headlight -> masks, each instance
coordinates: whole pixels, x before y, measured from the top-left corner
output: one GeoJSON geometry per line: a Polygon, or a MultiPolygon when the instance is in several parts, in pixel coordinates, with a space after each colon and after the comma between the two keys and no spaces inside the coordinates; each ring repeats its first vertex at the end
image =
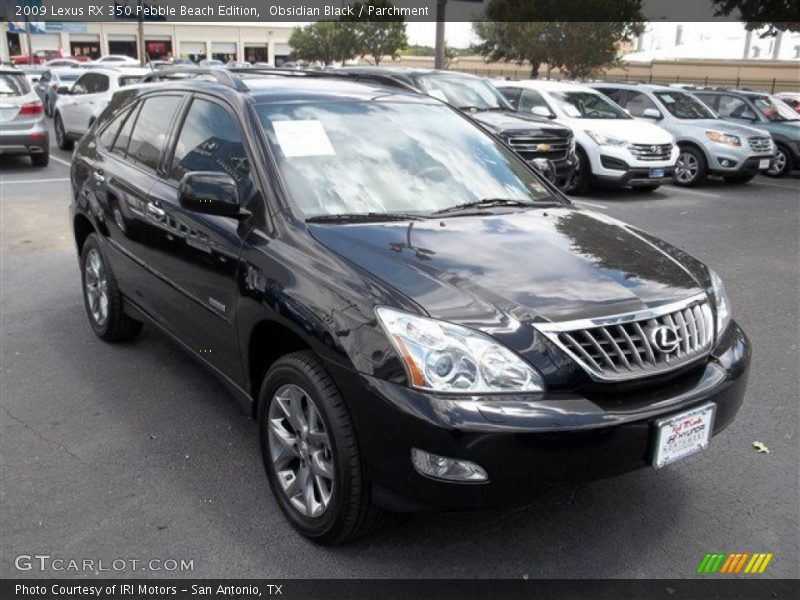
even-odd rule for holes
{"type": "Polygon", "coordinates": [[[721,279],[712,269],[710,273],[716,308],[716,326],[717,340],[721,336],[731,319],[731,305],[724,285],[721,279]]]}
{"type": "Polygon", "coordinates": [[[711,130],[705,132],[706,136],[713,141],[724,145],[735,146],[741,146],[741,141],[739,137],[734,135],[730,135],[719,131],[715,131],[711,130]]]}
{"type": "Polygon", "coordinates": [[[544,390],[544,384],[540,374],[513,352],[483,334],[455,324],[414,315],[385,307],[378,307],[376,311],[378,318],[405,365],[411,384],[416,388],[435,391],[474,394],[504,392],[535,392],[544,390]]]}
{"type": "Polygon", "coordinates": [[[601,146],[624,146],[628,145],[628,141],[603,134],[587,130],[584,132],[596,143],[601,146]]]}

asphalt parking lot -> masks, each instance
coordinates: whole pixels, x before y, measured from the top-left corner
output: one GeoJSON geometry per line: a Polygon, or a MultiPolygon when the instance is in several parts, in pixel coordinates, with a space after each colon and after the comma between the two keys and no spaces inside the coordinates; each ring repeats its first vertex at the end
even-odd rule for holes
{"type": "Polygon", "coordinates": [[[371,536],[347,547],[319,548],[293,532],[268,491],[257,446],[256,427],[215,379],[159,333],[148,328],[134,343],[112,347],[99,341],[88,326],[81,300],[79,274],[67,215],[69,154],[53,148],[50,167],[34,170],[27,159],[0,157],[1,344],[0,419],[0,577],[95,576],[95,571],[18,571],[14,559],[21,554],[45,554],[67,559],[192,560],[192,572],[127,569],[104,576],[444,578],[455,577],[584,577],[691,578],[706,551],[775,553],[764,577],[800,577],[799,389],[800,178],[775,180],[760,177],[744,187],[713,181],[701,189],[686,190],[665,186],[655,193],[606,190],[580,200],[583,207],[626,220],[685,249],[717,270],[727,284],[735,315],[753,341],[754,357],[746,402],[736,422],[712,442],[709,450],[658,472],[648,468],[616,479],[554,490],[513,511],[396,516],[371,536]],[[753,441],[766,443],[769,454],[755,451],[753,441]]]}

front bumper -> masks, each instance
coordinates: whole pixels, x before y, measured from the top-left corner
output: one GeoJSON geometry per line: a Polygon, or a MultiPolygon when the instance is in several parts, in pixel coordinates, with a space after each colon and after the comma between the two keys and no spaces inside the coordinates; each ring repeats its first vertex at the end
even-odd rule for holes
{"type": "Polygon", "coordinates": [[[709,170],[713,173],[722,175],[735,174],[747,174],[767,171],[771,163],[775,156],[774,154],[764,155],[739,155],[731,153],[716,152],[712,158],[709,165],[709,170]]]}
{"type": "Polygon", "coordinates": [[[725,428],[734,418],[743,402],[750,358],[749,342],[740,328],[733,322],[707,361],[667,381],[641,388],[609,387],[602,393],[547,393],[539,395],[476,397],[457,399],[427,394],[329,365],[353,417],[365,467],[373,487],[373,500],[386,508],[405,511],[441,509],[485,508],[523,503],[540,490],[555,485],[604,478],[650,465],[656,420],[710,402],[717,404],[713,435],[725,428]],[[416,472],[411,461],[411,447],[442,456],[472,461],[488,471],[488,483],[454,483],[431,479],[416,472]]]}

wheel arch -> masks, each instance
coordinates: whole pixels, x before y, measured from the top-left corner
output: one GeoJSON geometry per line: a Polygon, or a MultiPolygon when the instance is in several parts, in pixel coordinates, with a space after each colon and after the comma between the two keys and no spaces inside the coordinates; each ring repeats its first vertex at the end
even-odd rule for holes
{"type": "Polygon", "coordinates": [[[96,232],[96,229],[88,217],[81,213],[77,213],[74,218],[73,223],[73,230],[78,253],[80,255],[82,251],[84,243],[89,235],[96,232]]]}
{"type": "Polygon", "coordinates": [[[700,144],[695,141],[691,140],[678,140],[676,144],[677,144],[680,149],[686,147],[691,148],[701,153],[705,160],[707,165],[711,164],[710,163],[710,158],[705,148],[700,144]]]}

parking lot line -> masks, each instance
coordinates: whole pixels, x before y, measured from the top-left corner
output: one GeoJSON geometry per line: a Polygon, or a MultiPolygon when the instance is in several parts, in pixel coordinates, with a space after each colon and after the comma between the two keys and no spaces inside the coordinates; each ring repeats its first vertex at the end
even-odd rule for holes
{"type": "Polygon", "coordinates": [[[671,190],[682,193],[704,197],[716,198],[720,198],[720,195],[706,192],[701,192],[689,189],[669,185],[665,187],[667,187],[671,190]]]}
{"type": "Polygon", "coordinates": [[[762,186],[775,187],[792,190],[800,191],[800,185],[798,186],[785,185],[777,183],[765,182],[760,181],[756,183],[751,183],[750,185],[762,186]]]}
{"type": "Polygon", "coordinates": [[[52,160],[64,165],[71,167],[71,162],[52,155],[51,153],[50,158],[50,160],[52,160]]]}
{"type": "Polygon", "coordinates": [[[51,179],[46,179],[24,180],[4,180],[0,181],[0,185],[21,184],[34,184],[39,183],[62,182],[66,182],[71,180],[68,178],[53,178],[51,179]]]}

